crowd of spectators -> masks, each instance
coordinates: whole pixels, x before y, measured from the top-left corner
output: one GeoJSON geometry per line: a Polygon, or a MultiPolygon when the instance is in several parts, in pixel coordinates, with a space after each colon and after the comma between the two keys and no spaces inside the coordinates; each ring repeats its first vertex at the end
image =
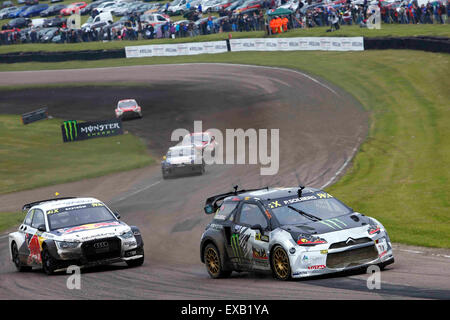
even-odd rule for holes
{"type": "MultiPolygon", "coordinates": [[[[330,31],[338,29],[343,25],[351,25],[355,24],[363,26],[370,14],[370,2],[365,0],[356,4],[350,0],[337,6],[320,5],[311,7],[311,0],[304,2],[300,1],[296,8],[292,8],[292,14],[280,17],[268,18],[267,13],[286,3],[287,0],[263,0],[261,8],[241,14],[235,14],[220,9],[218,18],[205,13],[199,8],[193,8],[189,19],[176,22],[169,22],[153,25],[141,20],[139,16],[133,15],[126,21],[94,29],[87,28],[71,30],[63,26],[54,31],[50,40],[43,40],[39,28],[33,28],[6,30],[0,31],[0,45],[43,42],[68,43],[99,41],[130,40],[162,38],[195,37],[194,36],[225,32],[233,32],[264,31],[268,34],[288,31],[293,28],[310,28],[318,26],[330,26],[330,31]],[[276,18],[283,22],[274,28],[276,18]]],[[[449,23],[448,18],[450,6],[447,2],[441,2],[419,6],[415,0],[407,4],[381,6],[381,2],[379,4],[382,22],[389,24],[395,23],[402,24],[440,24],[449,23]]]]}

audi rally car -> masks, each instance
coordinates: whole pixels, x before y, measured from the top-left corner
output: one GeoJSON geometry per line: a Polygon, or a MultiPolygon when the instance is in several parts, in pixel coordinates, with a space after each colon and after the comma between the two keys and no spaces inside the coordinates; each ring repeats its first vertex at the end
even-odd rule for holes
{"type": "Polygon", "coordinates": [[[207,198],[204,211],[208,214],[215,214],[213,220],[207,227],[201,238],[200,251],[201,260],[206,266],[207,271],[212,278],[228,277],[233,271],[254,271],[271,272],[278,280],[284,280],[338,272],[377,264],[381,269],[394,262],[394,258],[390,239],[383,225],[375,219],[354,211],[343,203],[322,190],[302,187],[292,188],[269,188],[237,191],[237,185],[234,191],[207,198]]]}
{"type": "Polygon", "coordinates": [[[137,118],[142,118],[142,109],[134,99],[125,99],[119,101],[115,110],[116,118],[123,120],[124,119],[129,119],[139,117],[137,118]]]}
{"type": "Polygon", "coordinates": [[[205,172],[205,164],[202,157],[201,152],[192,145],[184,146],[186,145],[180,145],[169,148],[167,154],[163,157],[163,161],[161,162],[162,174],[164,179],[179,174],[187,174],[191,173],[202,174],[205,172]]]}
{"type": "Polygon", "coordinates": [[[139,229],[134,226],[130,226],[119,220],[120,215],[111,211],[105,204],[95,198],[79,198],[71,197],[38,201],[24,205],[23,210],[28,212],[18,231],[9,234],[9,242],[10,256],[17,269],[21,271],[29,270],[33,267],[42,267],[45,273],[52,274],[57,270],[66,268],[71,265],[87,266],[120,262],[125,262],[131,267],[142,265],[144,261],[143,241],[139,229]]]}

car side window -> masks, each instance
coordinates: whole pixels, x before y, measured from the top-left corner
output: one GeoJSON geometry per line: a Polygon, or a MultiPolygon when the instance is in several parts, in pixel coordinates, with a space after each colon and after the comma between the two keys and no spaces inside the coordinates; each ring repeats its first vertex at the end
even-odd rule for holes
{"type": "Polygon", "coordinates": [[[264,229],[266,229],[268,225],[267,221],[258,205],[245,203],[242,207],[239,219],[239,223],[243,225],[253,226],[254,225],[259,224],[264,229]]]}
{"type": "Polygon", "coordinates": [[[45,221],[43,212],[40,210],[35,210],[32,221],[32,226],[33,228],[37,228],[41,225],[44,224],[45,226],[45,221]]]}
{"type": "Polygon", "coordinates": [[[30,226],[31,226],[32,219],[33,215],[34,209],[33,210],[29,210],[24,220],[23,224],[30,226]]]}

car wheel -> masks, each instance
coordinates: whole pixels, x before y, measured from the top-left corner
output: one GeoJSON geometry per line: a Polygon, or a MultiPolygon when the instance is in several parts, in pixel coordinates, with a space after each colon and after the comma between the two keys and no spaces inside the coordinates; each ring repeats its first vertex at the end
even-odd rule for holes
{"type": "Polygon", "coordinates": [[[291,269],[290,265],[289,258],[285,250],[280,246],[276,246],[272,252],[271,257],[271,266],[273,275],[276,279],[285,281],[291,279],[291,269]]]}
{"type": "Polygon", "coordinates": [[[19,272],[29,271],[33,268],[32,267],[28,266],[25,266],[21,265],[20,261],[19,254],[17,246],[15,242],[14,241],[11,248],[12,258],[16,268],[19,272]]]}
{"type": "Polygon", "coordinates": [[[126,260],[126,264],[129,266],[127,267],[136,267],[141,266],[144,262],[144,256],[141,258],[135,259],[127,261],[126,260]]]}
{"type": "Polygon", "coordinates": [[[56,260],[52,257],[51,256],[47,248],[45,246],[41,254],[42,259],[42,263],[43,271],[48,275],[52,275],[57,268],[56,260]]]}
{"type": "Polygon", "coordinates": [[[222,265],[220,259],[220,254],[216,246],[212,244],[208,244],[203,252],[205,264],[207,271],[211,278],[217,279],[218,278],[225,278],[231,275],[232,271],[222,269],[222,265]]]}

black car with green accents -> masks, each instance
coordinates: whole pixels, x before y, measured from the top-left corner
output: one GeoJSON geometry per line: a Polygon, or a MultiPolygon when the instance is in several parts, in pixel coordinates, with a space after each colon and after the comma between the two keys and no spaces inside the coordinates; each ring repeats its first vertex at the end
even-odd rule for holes
{"type": "Polygon", "coordinates": [[[204,209],[206,214],[214,214],[213,220],[207,226],[202,236],[200,246],[200,258],[212,278],[221,278],[230,276],[233,271],[242,272],[248,271],[272,273],[278,280],[285,280],[338,272],[375,265],[382,268],[394,262],[391,242],[386,230],[380,222],[355,211],[323,190],[301,186],[289,188],[264,188],[248,190],[238,190],[237,185],[233,191],[209,197],[206,201],[204,209]]]}

